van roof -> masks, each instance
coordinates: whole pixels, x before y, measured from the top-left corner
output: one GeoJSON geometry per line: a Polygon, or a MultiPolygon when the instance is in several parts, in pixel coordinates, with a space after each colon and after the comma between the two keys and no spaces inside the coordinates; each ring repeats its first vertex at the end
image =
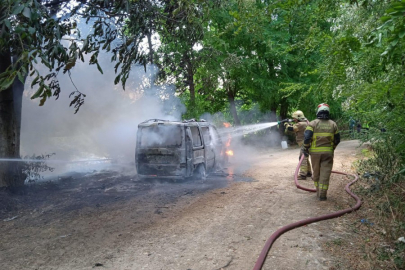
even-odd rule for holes
{"type": "Polygon", "coordinates": [[[179,121],[166,120],[158,119],[149,119],[139,124],[138,127],[144,127],[156,125],[161,124],[168,125],[193,126],[198,126],[196,125],[203,126],[207,126],[212,125],[206,121],[206,120],[201,119],[200,121],[197,121],[194,119],[179,121]]]}

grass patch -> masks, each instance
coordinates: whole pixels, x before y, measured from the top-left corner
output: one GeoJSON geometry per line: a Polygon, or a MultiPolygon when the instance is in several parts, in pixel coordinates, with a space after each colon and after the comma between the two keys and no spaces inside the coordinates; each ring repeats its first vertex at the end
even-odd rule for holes
{"type": "MultiPolygon", "coordinates": [[[[360,175],[359,184],[355,189],[355,193],[362,195],[364,201],[366,201],[371,211],[369,216],[373,218],[373,222],[382,228],[381,233],[385,243],[374,243],[374,249],[367,252],[367,257],[374,257],[375,260],[382,262],[391,262],[393,269],[405,269],[405,243],[397,240],[405,236],[405,172],[402,155],[396,151],[396,147],[388,141],[374,143],[371,148],[362,150],[363,159],[356,163],[355,166],[360,175]]],[[[366,237],[363,241],[367,244],[371,240],[366,237]]]]}
{"type": "Polygon", "coordinates": [[[337,239],[334,239],[330,241],[326,242],[326,244],[328,247],[335,246],[342,246],[344,241],[340,238],[335,238],[337,239]]]}

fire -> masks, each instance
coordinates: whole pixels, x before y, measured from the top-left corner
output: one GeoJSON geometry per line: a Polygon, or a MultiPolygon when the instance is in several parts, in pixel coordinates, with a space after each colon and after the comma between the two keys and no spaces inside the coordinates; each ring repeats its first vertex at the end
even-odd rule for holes
{"type": "Polygon", "coordinates": [[[228,156],[233,156],[234,154],[232,150],[229,150],[225,152],[228,156]]]}
{"type": "MultiPolygon", "coordinates": [[[[235,153],[231,150],[229,150],[231,143],[232,137],[229,131],[227,135],[227,140],[225,144],[226,149],[225,154],[228,156],[233,156],[234,154],[235,153]]],[[[223,124],[225,128],[227,128],[231,127],[231,124],[227,122],[224,122],[223,124]]]]}

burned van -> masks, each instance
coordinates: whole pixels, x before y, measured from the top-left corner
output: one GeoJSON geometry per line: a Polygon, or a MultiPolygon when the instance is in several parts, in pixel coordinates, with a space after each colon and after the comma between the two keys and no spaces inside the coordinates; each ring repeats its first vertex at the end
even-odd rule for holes
{"type": "Polygon", "coordinates": [[[222,162],[223,148],[223,144],[215,126],[203,120],[197,121],[193,120],[179,121],[172,121],[156,119],[151,119],[139,124],[138,127],[135,158],[137,173],[140,178],[185,178],[194,176],[200,179],[204,179],[207,173],[212,171],[222,162]]]}

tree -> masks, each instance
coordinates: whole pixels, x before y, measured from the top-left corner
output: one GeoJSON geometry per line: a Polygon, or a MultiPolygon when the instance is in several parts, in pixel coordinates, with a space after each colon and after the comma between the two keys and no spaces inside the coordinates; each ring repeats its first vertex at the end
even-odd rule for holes
{"type": "MultiPolygon", "coordinates": [[[[102,69],[97,60],[101,50],[112,53],[111,61],[117,61],[115,68],[117,75],[115,83],[121,82],[124,87],[129,75],[132,64],[146,64],[151,56],[139,49],[141,41],[150,34],[154,26],[151,22],[157,22],[164,17],[157,7],[162,4],[158,1],[128,1],[124,0],[112,1],[97,0],[81,1],[74,7],[70,7],[70,1],[7,0],[0,3],[0,100],[0,158],[19,158],[19,127],[21,107],[22,85],[28,75],[34,77],[32,85],[38,88],[32,98],[40,98],[40,107],[51,97],[58,98],[61,90],[57,78],[59,72],[70,74],[70,70],[74,67],[77,61],[84,61],[84,54],[91,54],[89,64],[97,66],[98,70],[102,73],[102,69]],[[92,22],[93,32],[83,38],[77,26],[77,17],[92,22]],[[65,13],[59,18],[55,17],[55,5],[64,7],[65,13]],[[36,64],[41,64],[48,68],[48,73],[40,73],[36,64]],[[52,7],[51,11],[46,7],[52,7]]],[[[17,169],[13,162],[1,162],[0,167],[0,187],[24,184],[17,176],[17,169]]],[[[74,106],[76,114],[83,102],[85,95],[77,89],[71,93],[72,99],[70,106],[74,106]]]]}
{"type": "Polygon", "coordinates": [[[158,28],[158,33],[161,40],[161,45],[157,51],[156,62],[160,69],[159,76],[160,83],[171,83],[176,85],[177,92],[181,94],[188,92],[189,101],[188,108],[188,116],[198,117],[195,115],[196,84],[194,78],[200,60],[199,51],[195,48],[201,43],[204,34],[203,29],[203,25],[206,17],[203,11],[204,7],[202,1],[167,1],[164,10],[166,17],[162,27],[158,28]]]}
{"type": "Polygon", "coordinates": [[[202,89],[202,93],[210,100],[216,100],[223,104],[224,98],[229,104],[229,111],[233,119],[235,125],[241,125],[237,110],[237,102],[249,102],[248,98],[244,99],[240,99],[246,92],[246,80],[250,80],[248,75],[250,59],[246,44],[250,42],[246,31],[240,29],[236,23],[238,6],[236,1],[229,1],[219,3],[213,2],[209,7],[210,11],[210,19],[205,28],[206,34],[202,46],[201,54],[203,55],[198,71],[197,81],[199,81],[202,89]]]}
{"type": "MultiPolygon", "coordinates": [[[[286,118],[290,112],[299,106],[303,110],[310,108],[312,112],[317,100],[313,96],[305,95],[318,81],[318,75],[314,69],[321,60],[320,47],[310,47],[306,43],[313,33],[314,25],[320,22],[324,23],[323,19],[317,19],[313,14],[318,4],[308,1],[290,1],[285,3],[264,1],[228,1],[217,6],[214,5],[210,12],[210,21],[204,41],[204,50],[210,50],[215,57],[209,58],[202,68],[211,70],[208,75],[216,74],[219,79],[223,81],[224,90],[228,97],[235,124],[238,123],[234,99],[239,99],[241,104],[252,101],[258,103],[262,112],[271,111],[273,116],[279,114],[282,118],[286,118]]],[[[269,120],[275,122],[275,118],[269,120]]]]}
{"type": "MultiPolygon", "coordinates": [[[[5,158],[19,158],[19,143],[21,111],[22,92],[25,79],[29,72],[33,75],[37,72],[34,67],[34,63],[39,60],[50,68],[52,62],[56,63],[60,63],[63,56],[62,52],[58,51],[61,46],[61,37],[69,33],[73,27],[72,23],[66,22],[58,24],[50,17],[48,12],[41,4],[36,1],[2,1],[0,5],[1,14],[0,21],[1,28],[0,43],[0,120],[1,127],[0,134],[0,157],[5,158]],[[55,48],[52,54],[49,52],[55,48]]],[[[17,167],[15,163],[3,162],[0,165],[0,186],[21,185],[21,179],[18,179],[17,167]]],[[[42,94],[41,103],[50,97],[53,93],[56,97],[59,93],[58,85],[52,78],[56,77],[56,73],[49,73],[46,78],[37,77],[36,82],[40,83],[40,88],[43,93],[37,94],[37,98],[42,94]],[[48,80],[52,80],[49,86],[44,83],[48,80]]]]}
{"type": "MultiPolygon", "coordinates": [[[[334,20],[335,30],[323,40],[323,47],[324,61],[319,67],[322,73],[322,84],[326,93],[344,99],[347,112],[356,117],[361,121],[367,120],[373,123],[374,127],[378,129],[384,128],[390,131],[395,139],[390,141],[398,153],[404,153],[405,148],[404,137],[403,112],[405,108],[403,101],[404,69],[405,65],[404,42],[405,37],[404,24],[404,18],[405,4],[400,1],[379,1],[375,2],[365,1],[354,4],[341,2],[338,6],[329,11],[337,14],[334,20]]],[[[404,161],[405,156],[401,155],[404,161]]]]}

